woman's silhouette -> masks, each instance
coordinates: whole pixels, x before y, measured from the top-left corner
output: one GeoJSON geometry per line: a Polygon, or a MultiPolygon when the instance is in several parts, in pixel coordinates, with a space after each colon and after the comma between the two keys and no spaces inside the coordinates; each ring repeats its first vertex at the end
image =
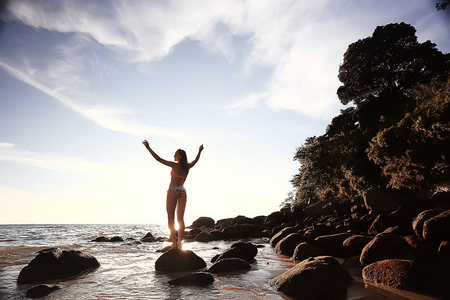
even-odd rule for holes
{"type": "Polygon", "coordinates": [[[152,156],[159,162],[172,168],[171,173],[171,179],[168,192],[167,193],[166,207],[168,218],[168,224],[170,231],[170,237],[172,241],[172,245],[171,248],[181,248],[182,238],[183,240],[185,226],[184,221],[184,214],[186,205],[187,197],[186,191],[183,185],[191,168],[197,163],[203,150],[203,145],[200,146],[198,153],[194,161],[188,163],[186,154],[184,150],[180,149],[175,152],[174,158],[175,162],[167,161],[159,157],[150,147],[147,141],[145,139],[143,143],[152,156]],[[174,218],[175,208],[177,212],[177,218],[179,227],[178,232],[178,244],[177,242],[174,218]]]}

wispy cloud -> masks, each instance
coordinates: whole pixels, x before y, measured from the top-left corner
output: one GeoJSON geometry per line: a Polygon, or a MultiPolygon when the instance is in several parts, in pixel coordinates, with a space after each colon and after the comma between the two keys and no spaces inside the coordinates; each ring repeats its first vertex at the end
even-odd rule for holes
{"type": "Polygon", "coordinates": [[[0,143],[0,160],[28,165],[39,168],[57,171],[77,171],[82,172],[105,171],[110,167],[101,164],[89,162],[86,158],[80,157],[74,157],[57,154],[32,152],[30,151],[18,148],[15,144],[7,143],[0,143]]]}

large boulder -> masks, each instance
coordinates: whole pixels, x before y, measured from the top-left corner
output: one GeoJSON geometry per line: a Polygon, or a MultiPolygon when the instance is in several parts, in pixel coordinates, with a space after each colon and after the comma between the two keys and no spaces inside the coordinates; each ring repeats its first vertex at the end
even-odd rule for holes
{"type": "Polygon", "coordinates": [[[301,243],[306,241],[303,235],[299,233],[292,233],[287,236],[278,242],[276,246],[275,247],[275,251],[278,253],[288,256],[293,256],[294,251],[297,246],[301,243]]]}
{"type": "Polygon", "coordinates": [[[186,274],[169,281],[168,284],[172,285],[187,286],[206,286],[214,282],[214,278],[212,274],[205,272],[196,272],[194,273],[186,274]]]}
{"type": "Polygon", "coordinates": [[[194,221],[190,227],[193,228],[199,228],[203,227],[203,226],[208,228],[213,227],[214,227],[215,222],[214,219],[213,219],[209,217],[199,217],[198,219],[194,221]]]}
{"type": "Polygon", "coordinates": [[[314,244],[321,248],[322,249],[329,255],[337,257],[343,257],[343,250],[342,246],[344,241],[352,234],[349,233],[339,233],[335,234],[316,237],[314,244]]]}
{"type": "Polygon", "coordinates": [[[325,251],[318,247],[309,243],[305,242],[303,242],[298,245],[295,249],[293,254],[293,258],[296,260],[301,261],[306,259],[310,257],[323,256],[326,254],[325,251]]]}
{"type": "Polygon", "coordinates": [[[232,240],[246,238],[258,238],[262,237],[262,232],[258,226],[250,224],[237,224],[237,225],[226,227],[222,230],[223,236],[224,239],[228,239],[232,240]]]}
{"type": "Polygon", "coordinates": [[[220,260],[213,264],[207,271],[208,272],[216,274],[219,273],[224,273],[242,271],[251,269],[251,266],[245,261],[241,259],[237,258],[227,258],[220,260]]]}
{"type": "Polygon", "coordinates": [[[304,260],[286,272],[272,279],[269,283],[274,289],[292,297],[305,300],[316,299],[340,299],[346,295],[348,286],[352,281],[352,277],[343,268],[337,260],[329,256],[320,256],[304,260]]]}
{"type": "Polygon", "coordinates": [[[367,208],[368,209],[378,213],[383,212],[391,212],[397,210],[400,206],[406,209],[415,208],[418,206],[418,201],[416,196],[413,192],[409,190],[405,190],[385,188],[375,188],[367,191],[364,195],[364,201],[367,208]]]}
{"type": "Polygon", "coordinates": [[[276,233],[270,240],[270,245],[273,247],[275,247],[279,241],[288,235],[298,231],[293,227],[286,227],[276,233]]]}
{"type": "Polygon", "coordinates": [[[431,218],[445,211],[441,208],[432,208],[434,209],[429,209],[422,212],[414,218],[412,224],[414,232],[415,233],[417,237],[423,238],[423,226],[425,222],[426,221],[431,218]]]}
{"type": "Polygon", "coordinates": [[[388,259],[403,259],[414,260],[415,256],[415,251],[413,247],[401,236],[397,234],[393,233],[382,233],[373,238],[363,249],[360,258],[361,265],[364,267],[374,262],[383,260],[388,259]]]}
{"type": "Polygon", "coordinates": [[[256,246],[253,244],[249,242],[240,242],[233,244],[230,248],[226,250],[221,254],[215,258],[213,258],[213,263],[222,259],[231,258],[238,258],[242,259],[246,261],[253,261],[255,256],[256,256],[258,251],[256,246]]]}
{"type": "Polygon", "coordinates": [[[38,282],[45,282],[60,279],[65,279],[80,275],[82,273],[98,268],[100,264],[95,257],[75,250],[62,250],[58,248],[51,248],[39,251],[39,254],[25,267],[20,272],[17,280],[18,284],[26,284],[38,282]]]}
{"type": "Polygon", "coordinates": [[[375,262],[363,268],[362,275],[364,280],[375,283],[379,283],[396,288],[410,290],[417,287],[420,282],[420,273],[414,261],[410,260],[393,259],[384,260],[375,262]]]}
{"type": "Polygon", "coordinates": [[[441,213],[429,219],[424,223],[423,228],[423,238],[427,241],[429,241],[434,244],[439,245],[441,242],[450,240],[450,210],[441,213]]]}
{"type": "Polygon", "coordinates": [[[344,252],[345,257],[350,257],[358,255],[360,255],[363,249],[373,238],[373,237],[361,235],[353,235],[344,240],[342,244],[343,254],[344,252]]]}
{"type": "Polygon", "coordinates": [[[163,254],[159,257],[155,263],[155,268],[157,271],[170,272],[176,272],[198,270],[206,267],[205,261],[194,253],[194,251],[177,249],[176,248],[168,251],[163,254]]]}

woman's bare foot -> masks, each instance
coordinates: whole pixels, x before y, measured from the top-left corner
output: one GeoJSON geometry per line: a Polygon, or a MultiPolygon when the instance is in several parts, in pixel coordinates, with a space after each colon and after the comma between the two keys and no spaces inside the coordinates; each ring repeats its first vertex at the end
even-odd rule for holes
{"type": "Polygon", "coordinates": [[[177,249],[178,247],[176,246],[179,246],[175,243],[174,243],[170,246],[170,250],[173,249],[177,249]]]}
{"type": "Polygon", "coordinates": [[[177,248],[181,250],[182,248],[182,242],[180,242],[177,244],[177,248]]]}

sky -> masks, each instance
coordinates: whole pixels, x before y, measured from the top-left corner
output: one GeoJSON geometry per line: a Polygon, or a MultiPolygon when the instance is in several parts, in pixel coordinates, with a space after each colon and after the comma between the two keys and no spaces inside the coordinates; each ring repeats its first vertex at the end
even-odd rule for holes
{"type": "Polygon", "coordinates": [[[253,217],[277,211],[293,188],[290,181],[301,165],[292,158],[307,137],[324,134],[328,124],[344,107],[337,98],[338,70],[348,45],[371,35],[377,26],[403,22],[415,26],[420,43],[431,39],[444,54],[450,51],[449,11],[436,12],[435,1],[427,0],[291,0],[272,1],[256,0],[197,1],[175,0],[121,1],[16,0],[2,3],[0,36],[0,224],[107,223],[166,224],[165,200],[170,178],[170,169],[154,160],[142,144],[144,138],[163,159],[172,160],[176,149],[185,149],[190,161],[194,159],[201,144],[205,147],[199,162],[190,172],[185,185],[188,197],[185,218],[187,226],[200,216],[209,216],[216,220],[241,215],[253,217]]]}

